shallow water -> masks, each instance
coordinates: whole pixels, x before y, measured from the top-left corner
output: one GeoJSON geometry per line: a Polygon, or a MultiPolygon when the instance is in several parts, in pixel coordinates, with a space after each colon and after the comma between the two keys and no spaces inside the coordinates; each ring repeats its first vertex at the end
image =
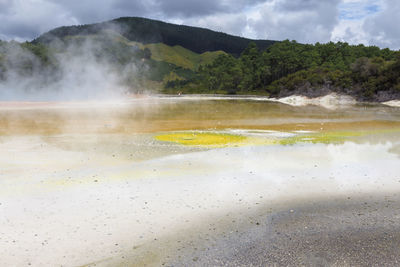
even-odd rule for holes
{"type": "MultiPolygon", "coordinates": [[[[74,266],[95,263],[106,266],[141,264],[157,265],[170,262],[175,265],[191,263],[210,263],[209,258],[202,261],[203,254],[194,251],[195,247],[206,249],[213,243],[220,249],[227,245],[223,240],[242,240],[235,233],[244,233],[254,225],[257,217],[268,222],[270,213],[289,209],[293,202],[297,205],[338,197],[372,196],[378,193],[392,195],[400,191],[400,109],[377,105],[358,105],[329,110],[317,106],[297,107],[255,99],[149,98],[106,103],[0,103],[0,250],[0,265],[59,265],[74,266]]],[[[248,243],[258,234],[244,235],[248,243]]]]}
{"type": "Polygon", "coordinates": [[[0,103],[0,134],[49,134],[72,133],[117,133],[121,134],[148,133],[163,131],[182,130],[215,129],[238,128],[284,130],[312,130],[368,128],[388,128],[400,126],[399,109],[382,105],[360,105],[331,110],[316,106],[296,107],[278,103],[253,100],[207,100],[207,98],[184,99],[174,98],[146,98],[126,101],[103,103],[37,103],[33,104],[19,103],[0,103]]]}

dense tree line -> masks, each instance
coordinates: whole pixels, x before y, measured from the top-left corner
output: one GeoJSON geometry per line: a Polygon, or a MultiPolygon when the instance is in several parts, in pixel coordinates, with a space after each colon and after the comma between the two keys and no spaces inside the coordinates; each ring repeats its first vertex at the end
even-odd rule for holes
{"type": "Polygon", "coordinates": [[[337,91],[355,95],[360,98],[372,99],[380,95],[380,98],[390,98],[390,94],[398,94],[400,89],[400,68],[400,60],[399,53],[388,49],[381,49],[375,46],[368,46],[360,45],[354,46],[343,42],[309,45],[286,40],[275,44],[265,50],[258,49],[256,43],[251,43],[241,54],[237,59],[231,55],[221,55],[213,63],[199,69],[197,77],[185,82],[180,81],[173,85],[179,91],[237,94],[265,94],[273,96],[282,96],[296,93],[301,94],[322,94],[326,91],[337,91]]]}

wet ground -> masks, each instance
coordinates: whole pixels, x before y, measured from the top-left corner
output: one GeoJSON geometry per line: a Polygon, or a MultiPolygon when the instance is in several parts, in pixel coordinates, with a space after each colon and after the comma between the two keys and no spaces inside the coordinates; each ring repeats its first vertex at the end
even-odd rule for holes
{"type": "Polygon", "coordinates": [[[253,224],[241,229],[237,232],[227,235],[213,242],[205,243],[197,250],[189,249],[184,253],[185,257],[169,264],[175,266],[317,266],[398,266],[400,262],[400,203],[398,194],[389,194],[364,197],[348,197],[329,199],[324,199],[288,204],[289,209],[285,209],[278,212],[259,211],[259,216],[254,216],[253,224]]]}
{"type": "Polygon", "coordinates": [[[150,98],[108,103],[0,103],[0,265],[12,266],[144,266],[283,266],[294,265],[335,266],[398,265],[399,258],[400,178],[400,109],[376,105],[359,105],[330,110],[315,106],[296,107],[260,100],[150,98]]]}

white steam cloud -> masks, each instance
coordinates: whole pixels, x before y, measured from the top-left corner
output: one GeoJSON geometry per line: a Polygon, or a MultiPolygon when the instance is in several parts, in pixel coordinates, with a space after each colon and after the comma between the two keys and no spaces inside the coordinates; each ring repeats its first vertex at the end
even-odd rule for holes
{"type": "Polygon", "coordinates": [[[20,43],[12,42],[4,42],[0,44],[0,100],[27,101],[40,101],[61,100],[65,101],[82,100],[106,100],[120,98],[130,89],[125,81],[129,79],[131,88],[137,76],[138,70],[134,60],[123,65],[114,64],[107,56],[102,56],[103,48],[100,42],[85,37],[82,42],[72,42],[67,45],[61,41],[54,42],[49,47],[51,54],[56,65],[45,64],[33,53],[28,49],[22,48],[20,43]]]}

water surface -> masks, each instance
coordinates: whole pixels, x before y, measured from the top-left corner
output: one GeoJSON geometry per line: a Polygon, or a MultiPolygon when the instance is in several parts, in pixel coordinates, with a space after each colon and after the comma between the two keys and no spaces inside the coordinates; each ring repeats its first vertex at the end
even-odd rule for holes
{"type": "MultiPolygon", "coordinates": [[[[249,255],[256,260],[253,264],[267,264],[269,255],[261,257],[259,251],[273,251],[274,258],[269,258],[274,263],[288,255],[280,252],[296,248],[288,246],[278,250],[267,245],[272,241],[264,237],[266,227],[292,235],[295,231],[306,240],[315,240],[311,235],[329,228],[329,221],[346,220],[347,224],[323,240],[331,240],[342,233],[371,232],[374,226],[381,241],[371,244],[369,252],[387,245],[386,252],[394,252],[383,236],[384,231],[397,234],[397,225],[373,219],[381,215],[393,221],[399,216],[395,208],[370,209],[360,213],[364,199],[373,198],[377,207],[385,207],[386,200],[396,204],[396,195],[400,189],[400,109],[377,105],[354,105],[331,110],[316,106],[297,107],[255,99],[165,98],[150,97],[107,103],[86,102],[40,103],[0,102],[0,186],[0,266],[55,265],[77,266],[93,263],[106,266],[145,264],[157,266],[170,263],[174,265],[208,265],[218,259],[223,266],[234,260],[239,264],[252,264],[244,259],[249,255]],[[321,227],[312,231],[301,231],[295,225],[306,226],[320,221],[321,227]],[[344,214],[341,208],[350,199],[357,199],[344,214]],[[303,217],[286,218],[298,210],[304,210],[303,217]],[[285,222],[285,227],[270,222],[273,217],[285,222]],[[322,219],[333,215],[334,220],[322,219]],[[356,214],[363,214],[361,222],[356,214]]],[[[349,259],[335,250],[339,264],[349,259]]],[[[301,258],[286,263],[302,264],[301,258]]],[[[285,244],[285,239],[273,239],[280,244],[285,244]]],[[[307,257],[306,247],[302,247],[303,258],[307,257]]]]}

